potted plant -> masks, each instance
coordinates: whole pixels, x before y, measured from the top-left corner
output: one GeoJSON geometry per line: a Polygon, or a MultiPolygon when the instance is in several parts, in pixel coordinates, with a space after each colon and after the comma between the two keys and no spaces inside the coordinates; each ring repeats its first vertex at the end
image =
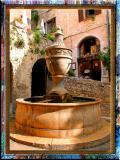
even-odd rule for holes
{"type": "Polygon", "coordinates": [[[102,63],[106,68],[108,70],[109,78],[110,80],[110,48],[106,47],[104,47],[102,51],[100,49],[99,54],[99,56],[98,56],[102,63]]]}
{"type": "Polygon", "coordinates": [[[73,77],[75,77],[75,74],[73,69],[71,67],[70,70],[68,72],[68,76],[73,77]]]}
{"type": "Polygon", "coordinates": [[[105,66],[107,70],[110,70],[110,48],[104,47],[103,51],[100,50],[99,53],[99,58],[102,62],[104,66],[105,66]]]}
{"type": "Polygon", "coordinates": [[[33,33],[33,39],[35,40],[33,40],[35,44],[39,44],[41,40],[41,33],[39,29],[36,29],[33,33]]]}

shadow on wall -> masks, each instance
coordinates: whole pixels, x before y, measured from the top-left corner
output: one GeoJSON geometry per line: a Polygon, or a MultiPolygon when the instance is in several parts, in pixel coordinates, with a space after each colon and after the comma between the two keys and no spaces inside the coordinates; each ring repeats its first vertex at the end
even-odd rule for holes
{"type": "Polygon", "coordinates": [[[46,88],[47,82],[46,83],[47,79],[47,74],[48,70],[47,72],[46,62],[44,58],[38,60],[37,61],[34,65],[32,69],[32,77],[31,90],[31,94],[32,98],[34,96],[42,96],[46,94],[46,90],[47,86],[46,88]]]}

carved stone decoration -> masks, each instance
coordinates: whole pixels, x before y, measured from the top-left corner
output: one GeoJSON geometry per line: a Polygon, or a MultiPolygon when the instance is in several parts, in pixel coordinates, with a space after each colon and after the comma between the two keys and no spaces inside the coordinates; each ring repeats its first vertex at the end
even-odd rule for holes
{"type": "Polygon", "coordinates": [[[54,83],[54,86],[50,92],[51,93],[56,93],[60,95],[66,94],[67,92],[63,85],[63,80],[70,68],[72,59],[72,50],[71,50],[67,48],[66,47],[63,41],[63,33],[60,27],[58,27],[58,29],[55,34],[55,39],[54,43],[50,46],[46,48],[46,56],[45,56],[47,67],[49,71],[52,75],[52,79],[54,83]]]}

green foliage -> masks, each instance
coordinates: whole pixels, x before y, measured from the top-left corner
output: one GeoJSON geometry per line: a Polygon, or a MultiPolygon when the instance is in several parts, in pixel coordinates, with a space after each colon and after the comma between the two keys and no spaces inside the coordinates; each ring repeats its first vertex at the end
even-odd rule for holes
{"type": "Polygon", "coordinates": [[[33,53],[35,54],[39,54],[40,53],[43,57],[45,54],[45,48],[44,50],[45,46],[44,45],[45,45],[47,41],[54,41],[54,37],[52,33],[50,33],[50,32],[45,35],[41,34],[41,32],[40,28],[36,28],[34,32],[33,33],[33,38],[31,41],[29,38],[29,44],[30,46],[34,46],[35,48],[33,53]],[[41,50],[38,48],[42,45],[43,45],[42,47],[44,48],[41,50]],[[38,46],[39,44],[39,47],[38,46]]]}
{"type": "Polygon", "coordinates": [[[51,30],[51,33],[53,33],[57,31],[59,29],[54,25],[51,30]]]}
{"type": "Polygon", "coordinates": [[[31,53],[35,53],[34,52],[32,48],[29,48],[29,52],[31,53]]]}
{"type": "Polygon", "coordinates": [[[33,33],[33,37],[31,41],[29,38],[29,43],[28,44],[33,47],[35,48],[33,53],[36,54],[41,54],[43,57],[45,54],[45,48],[44,50],[47,41],[54,41],[54,37],[55,38],[51,32],[50,32],[45,35],[41,34],[41,32],[40,28],[36,28],[34,32],[33,33]],[[44,49],[40,50],[41,46],[43,48],[44,49]]]}
{"type": "Polygon", "coordinates": [[[31,20],[37,24],[35,25],[37,25],[39,18],[38,11],[34,10],[33,10],[31,14],[31,20]]]}
{"type": "Polygon", "coordinates": [[[104,50],[103,51],[99,51],[99,58],[102,62],[103,61],[104,64],[107,69],[110,70],[110,48],[104,48],[104,50]]]}
{"type": "Polygon", "coordinates": [[[68,75],[71,76],[73,76],[74,78],[75,74],[74,71],[71,67],[69,71],[68,70],[68,75]]]}
{"type": "Polygon", "coordinates": [[[40,52],[42,56],[43,55],[44,57],[45,53],[45,50],[43,48],[40,52]]]}
{"type": "Polygon", "coordinates": [[[35,44],[39,44],[39,43],[41,40],[41,34],[39,29],[36,29],[33,34],[33,40],[35,44]]]}
{"type": "Polygon", "coordinates": [[[25,44],[24,39],[19,37],[18,37],[16,41],[14,42],[14,46],[17,48],[21,49],[24,48],[25,44]]]}
{"type": "Polygon", "coordinates": [[[47,40],[54,41],[55,37],[50,33],[47,33],[45,37],[46,37],[47,40]]]}
{"type": "Polygon", "coordinates": [[[35,48],[34,53],[35,54],[39,54],[40,52],[39,48],[37,48],[39,47],[35,48]]]}

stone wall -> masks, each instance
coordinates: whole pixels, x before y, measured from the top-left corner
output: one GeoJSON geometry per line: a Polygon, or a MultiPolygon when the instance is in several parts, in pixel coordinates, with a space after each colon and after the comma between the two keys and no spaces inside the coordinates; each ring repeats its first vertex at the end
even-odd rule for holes
{"type": "MultiPolygon", "coordinates": [[[[11,76],[12,80],[11,98],[12,103],[11,106],[12,106],[10,110],[11,113],[15,111],[16,101],[17,98],[22,98],[30,97],[31,95],[31,89],[32,73],[32,69],[34,65],[37,61],[39,59],[44,58],[39,54],[35,54],[30,51],[29,46],[29,39],[33,36],[31,36],[23,29],[17,28],[19,27],[14,26],[15,29],[13,31],[13,25],[10,25],[10,32],[12,39],[12,43],[10,47],[10,59],[12,71],[10,72],[12,72],[10,76],[11,76]],[[21,34],[25,44],[23,48],[16,48],[14,44],[16,38],[19,32],[20,36],[21,34]]],[[[40,46],[39,47],[40,49],[40,46]]]]}
{"type": "Polygon", "coordinates": [[[71,95],[78,96],[93,97],[100,98],[102,100],[101,107],[102,112],[102,116],[109,117],[110,115],[110,85],[111,84],[102,82],[89,79],[82,79],[75,77],[67,77],[64,81],[65,88],[68,90],[71,95]]]}
{"type": "MultiPolygon", "coordinates": [[[[16,59],[18,60],[11,59],[11,63],[13,68],[13,74],[12,89],[11,94],[12,92],[12,106],[11,110],[14,112],[15,111],[16,101],[17,98],[26,98],[31,96],[31,89],[32,73],[32,69],[37,60],[41,58],[41,56],[39,55],[37,55],[29,53],[26,55],[24,55],[24,57],[16,59]]],[[[19,54],[19,52],[16,53],[19,54]]]]}

